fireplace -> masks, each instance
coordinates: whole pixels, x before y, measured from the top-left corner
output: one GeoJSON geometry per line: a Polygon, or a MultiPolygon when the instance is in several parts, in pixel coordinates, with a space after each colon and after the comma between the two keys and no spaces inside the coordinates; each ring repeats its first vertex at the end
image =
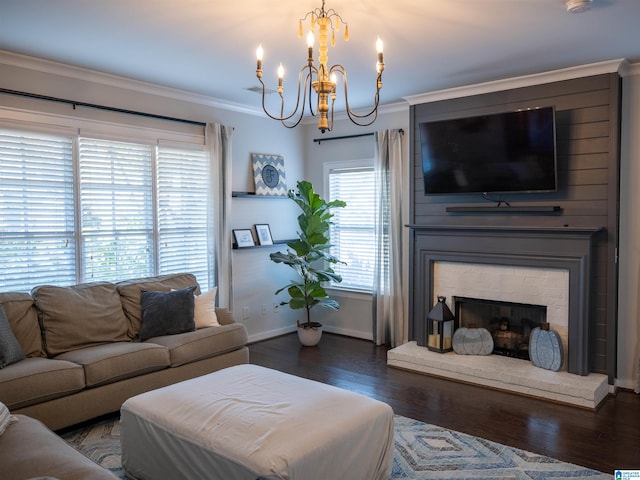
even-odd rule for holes
{"type": "MultiPolygon", "coordinates": [[[[543,269],[549,272],[565,272],[568,277],[567,317],[559,322],[548,320],[562,336],[566,336],[566,351],[567,371],[579,375],[589,375],[590,290],[593,255],[592,250],[592,239],[601,229],[573,228],[556,228],[433,226],[413,226],[412,247],[414,251],[414,262],[412,274],[412,288],[410,294],[409,339],[424,347],[426,340],[426,315],[435,303],[436,295],[448,296],[450,301],[453,295],[477,296],[458,291],[448,294],[441,291],[434,292],[435,270],[440,263],[471,264],[493,267],[514,267],[543,269]]],[[[498,294],[508,293],[508,288],[496,288],[488,282],[475,282],[476,285],[486,285],[498,294]]],[[[510,298],[492,298],[496,300],[517,301],[510,298]]],[[[556,283],[542,281],[540,288],[549,283],[556,283]]],[[[522,303],[536,304],[540,302],[523,301],[522,303]]],[[[528,291],[537,291],[533,288],[524,288],[528,291]]],[[[552,299],[552,294],[545,294],[547,298],[552,299]]],[[[503,284],[508,285],[511,280],[505,280],[503,284]]]]}
{"type": "Polygon", "coordinates": [[[595,408],[608,392],[608,380],[606,375],[591,373],[589,363],[592,265],[594,237],[603,229],[566,227],[450,226],[411,226],[410,246],[412,251],[409,323],[409,342],[388,352],[388,365],[458,380],[591,408],[595,408]],[[536,367],[529,362],[506,355],[457,355],[454,351],[443,354],[427,351],[427,314],[435,303],[436,296],[445,296],[449,305],[455,305],[455,296],[546,307],[546,320],[560,335],[565,353],[565,361],[561,371],[555,372],[536,367]],[[441,270],[453,267],[453,275],[440,275],[441,270]]]}

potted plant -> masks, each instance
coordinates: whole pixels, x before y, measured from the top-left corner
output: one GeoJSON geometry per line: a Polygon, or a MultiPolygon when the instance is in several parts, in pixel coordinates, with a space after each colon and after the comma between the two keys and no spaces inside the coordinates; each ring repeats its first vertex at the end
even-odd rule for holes
{"type": "Polygon", "coordinates": [[[315,192],[311,183],[307,181],[298,181],[297,186],[298,190],[297,194],[290,190],[287,195],[301,208],[302,212],[297,218],[299,228],[298,239],[287,243],[288,249],[286,253],[280,252],[271,253],[270,258],[273,262],[287,265],[298,274],[300,280],[291,282],[275,292],[276,295],[286,290],[289,296],[289,301],[282,301],[279,305],[288,305],[292,309],[306,309],[306,322],[297,321],[299,338],[303,345],[312,346],[319,342],[322,332],[322,324],[311,321],[311,309],[316,305],[336,310],[340,307],[337,301],[330,298],[322,283],[327,281],[342,282],[341,276],[335,273],[331,265],[344,262],[329,254],[330,245],[328,236],[328,231],[331,224],[330,219],[334,216],[329,210],[336,207],[345,207],[346,203],[336,199],[328,203],[315,192]]]}

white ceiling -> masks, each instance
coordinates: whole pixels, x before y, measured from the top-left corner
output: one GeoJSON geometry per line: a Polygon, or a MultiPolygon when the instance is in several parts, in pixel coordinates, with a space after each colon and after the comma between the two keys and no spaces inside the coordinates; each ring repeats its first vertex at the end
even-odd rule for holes
{"type": "MultiPolygon", "coordinates": [[[[0,50],[28,55],[197,93],[235,104],[258,108],[261,96],[246,89],[258,85],[255,75],[255,49],[260,42],[265,49],[264,74],[269,87],[275,88],[277,64],[282,61],[288,73],[284,88],[293,91],[298,69],[306,62],[306,41],[297,37],[298,19],[310,10],[320,6],[322,0],[224,0],[0,0],[0,50]]],[[[349,23],[350,37],[348,44],[338,35],[336,47],[329,50],[329,63],[343,63],[349,75],[349,98],[354,108],[371,104],[374,86],[375,41],[378,34],[385,43],[385,68],[381,104],[396,103],[406,96],[443,89],[621,58],[640,62],[640,0],[593,0],[593,9],[581,14],[568,14],[563,0],[327,0],[326,9],[334,8],[349,23]]]]}

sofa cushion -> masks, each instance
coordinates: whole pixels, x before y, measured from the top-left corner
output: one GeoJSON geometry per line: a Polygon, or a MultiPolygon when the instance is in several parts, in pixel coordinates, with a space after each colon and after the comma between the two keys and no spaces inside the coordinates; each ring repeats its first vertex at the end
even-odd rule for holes
{"type": "Polygon", "coordinates": [[[37,357],[32,357],[8,366],[0,371],[0,400],[13,410],[74,393],[83,389],[85,385],[83,370],[81,366],[70,362],[37,357]]]}
{"type": "Polygon", "coordinates": [[[43,425],[39,420],[23,415],[16,415],[17,421],[11,424],[5,433],[0,439],[0,462],[3,480],[19,480],[39,478],[56,478],[68,480],[90,479],[95,480],[116,480],[118,477],[101,467],[69,445],[60,437],[43,425]]]}
{"type": "Polygon", "coordinates": [[[194,312],[194,293],[196,285],[179,290],[173,290],[168,292],[148,291],[142,291],[141,298],[142,321],[138,338],[142,341],[155,336],[176,334],[195,331],[194,312]]]}
{"type": "Polygon", "coordinates": [[[5,313],[4,308],[0,304],[0,370],[6,366],[19,361],[25,358],[24,353],[12,330],[5,313]]]}
{"type": "Polygon", "coordinates": [[[28,293],[16,292],[5,292],[0,294],[0,304],[4,309],[10,325],[25,355],[29,357],[46,357],[43,345],[41,332],[39,324],[37,311],[35,307],[33,298],[28,293]]]}
{"type": "Polygon", "coordinates": [[[154,337],[145,342],[157,344],[169,348],[171,365],[173,367],[211,357],[235,350],[247,344],[247,333],[243,324],[232,323],[234,324],[199,329],[195,331],[178,335],[171,335],[154,337]]]}
{"type": "Polygon", "coordinates": [[[45,348],[51,357],[69,351],[110,342],[127,341],[128,322],[122,308],[119,295],[114,284],[105,282],[74,285],[69,287],[39,286],[31,291],[40,313],[45,337],[45,348]]]}
{"type": "Polygon", "coordinates": [[[129,321],[129,336],[132,340],[137,337],[139,332],[142,320],[141,301],[141,293],[143,290],[150,291],[169,291],[173,289],[177,290],[196,285],[196,289],[194,293],[199,295],[200,291],[195,276],[189,273],[180,273],[178,274],[170,274],[153,277],[149,277],[129,280],[117,283],[116,285],[121,297],[122,306],[129,321]]]}
{"type": "Polygon", "coordinates": [[[85,382],[87,387],[94,387],[141,375],[169,367],[169,351],[164,347],[154,344],[131,342],[127,341],[107,344],[71,351],[57,356],[56,360],[63,360],[82,365],[85,373],[85,382]]]}
{"type": "Polygon", "coordinates": [[[217,286],[207,292],[195,297],[194,316],[195,325],[196,329],[220,325],[220,324],[217,318],[215,307],[215,300],[217,292],[217,286]]]}

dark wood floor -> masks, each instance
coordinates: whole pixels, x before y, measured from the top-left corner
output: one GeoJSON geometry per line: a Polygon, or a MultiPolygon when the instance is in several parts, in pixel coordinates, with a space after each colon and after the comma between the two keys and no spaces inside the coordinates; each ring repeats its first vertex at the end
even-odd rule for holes
{"type": "Polygon", "coordinates": [[[366,395],[388,403],[397,414],[484,438],[514,447],[541,454],[612,474],[615,469],[640,469],[640,396],[628,391],[621,391],[614,397],[609,397],[597,412],[459,383],[393,368],[386,367],[386,348],[375,346],[372,342],[325,333],[318,347],[301,347],[295,333],[250,345],[250,362],[340,387],[366,395]]]}

